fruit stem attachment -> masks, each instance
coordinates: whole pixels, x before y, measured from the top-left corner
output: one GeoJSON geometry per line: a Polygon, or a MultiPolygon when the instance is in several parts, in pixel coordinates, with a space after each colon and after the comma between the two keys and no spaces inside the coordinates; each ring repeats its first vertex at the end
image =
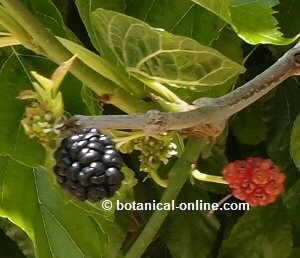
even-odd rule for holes
{"type": "Polygon", "coordinates": [[[223,177],[219,176],[210,175],[203,173],[196,169],[191,172],[192,176],[196,179],[202,181],[210,182],[222,184],[228,184],[228,183],[223,177]]]}
{"type": "MultiPolygon", "coordinates": [[[[176,162],[170,174],[170,182],[167,188],[164,192],[161,201],[163,203],[169,203],[176,199],[181,189],[185,183],[191,170],[191,164],[196,162],[200,154],[203,147],[203,143],[197,140],[193,139],[189,140],[181,157],[176,162]]],[[[138,237],[125,256],[125,258],[140,258],[146,249],[150,244],[159,230],[165,219],[170,211],[166,210],[156,210],[153,214],[138,237]]]]}

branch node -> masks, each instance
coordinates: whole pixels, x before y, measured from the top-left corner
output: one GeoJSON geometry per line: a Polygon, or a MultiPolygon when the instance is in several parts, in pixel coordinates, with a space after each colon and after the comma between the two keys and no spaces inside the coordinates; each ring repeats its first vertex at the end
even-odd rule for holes
{"type": "Polygon", "coordinates": [[[295,75],[300,75],[300,52],[296,52],[293,57],[296,70],[295,68],[295,75]]]}
{"type": "Polygon", "coordinates": [[[296,64],[296,65],[300,65],[300,53],[295,53],[294,56],[294,60],[296,64]]]}
{"type": "Polygon", "coordinates": [[[146,125],[144,129],[144,131],[145,133],[150,135],[162,133],[168,129],[167,124],[166,118],[160,111],[156,110],[149,110],[146,114],[146,125]]]}
{"type": "Polygon", "coordinates": [[[211,105],[215,105],[216,103],[216,99],[214,98],[206,97],[202,97],[204,98],[196,99],[195,102],[194,100],[192,104],[197,106],[198,108],[200,107],[204,107],[204,106],[206,107],[211,105]]]}

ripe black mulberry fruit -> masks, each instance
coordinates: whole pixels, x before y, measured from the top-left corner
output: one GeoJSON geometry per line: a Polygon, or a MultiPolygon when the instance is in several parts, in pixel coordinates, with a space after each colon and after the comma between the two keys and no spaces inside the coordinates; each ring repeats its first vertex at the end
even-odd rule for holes
{"type": "Polygon", "coordinates": [[[97,128],[93,128],[89,129],[82,129],[75,134],[67,138],[63,139],[61,145],[55,153],[56,164],[54,167],[54,171],[58,183],[74,197],[82,201],[87,200],[93,202],[99,201],[103,198],[112,197],[119,188],[124,177],[120,170],[122,163],[120,153],[116,149],[114,144],[109,137],[103,134],[97,128]]]}

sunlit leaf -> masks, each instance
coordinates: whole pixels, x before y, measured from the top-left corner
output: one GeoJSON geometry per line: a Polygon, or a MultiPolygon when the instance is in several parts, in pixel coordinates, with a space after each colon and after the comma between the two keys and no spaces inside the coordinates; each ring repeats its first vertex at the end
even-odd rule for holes
{"type": "Polygon", "coordinates": [[[286,45],[292,43],[298,37],[292,38],[285,38],[279,29],[277,20],[273,16],[275,10],[271,9],[279,3],[277,0],[262,0],[258,1],[254,0],[191,0],[206,8],[217,15],[228,23],[229,23],[242,39],[251,44],[267,44],[286,45]]]}
{"type": "Polygon", "coordinates": [[[174,86],[195,88],[203,86],[210,86],[222,84],[239,73],[243,72],[243,67],[227,58],[214,49],[202,45],[192,39],[174,35],[158,29],[153,28],[141,21],[119,13],[102,9],[99,9],[93,13],[93,20],[99,36],[103,37],[114,53],[122,65],[125,66],[128,72],[174,86]]]}

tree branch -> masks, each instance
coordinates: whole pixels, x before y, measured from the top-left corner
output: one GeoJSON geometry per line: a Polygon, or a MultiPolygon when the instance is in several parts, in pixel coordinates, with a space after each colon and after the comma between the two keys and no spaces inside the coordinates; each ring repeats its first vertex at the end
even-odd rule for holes
{"type": "Polygon", "coordinates": [[[77,115],[72,117],[70,121],[80,127],[95,127],[103,130],[114,129],[138,129],[143,130],[149,134],[154,134],[170,130],[176,130],[209,125],[214,128],[219,128],[230,117],[234,114],[245,108],[266,94],[282,82],[291,76],[300,75],[300,43],[291,49],[275,63],[266,70],[247,83],[231,92],[219,98],[202,98],[195,101],[194,104],[189,106],[187,111],[172,113],[162,112],[153,110],[149,111],[145,114],[131,115],[117,115],[95,116],[85,116],[77,115]]]}

